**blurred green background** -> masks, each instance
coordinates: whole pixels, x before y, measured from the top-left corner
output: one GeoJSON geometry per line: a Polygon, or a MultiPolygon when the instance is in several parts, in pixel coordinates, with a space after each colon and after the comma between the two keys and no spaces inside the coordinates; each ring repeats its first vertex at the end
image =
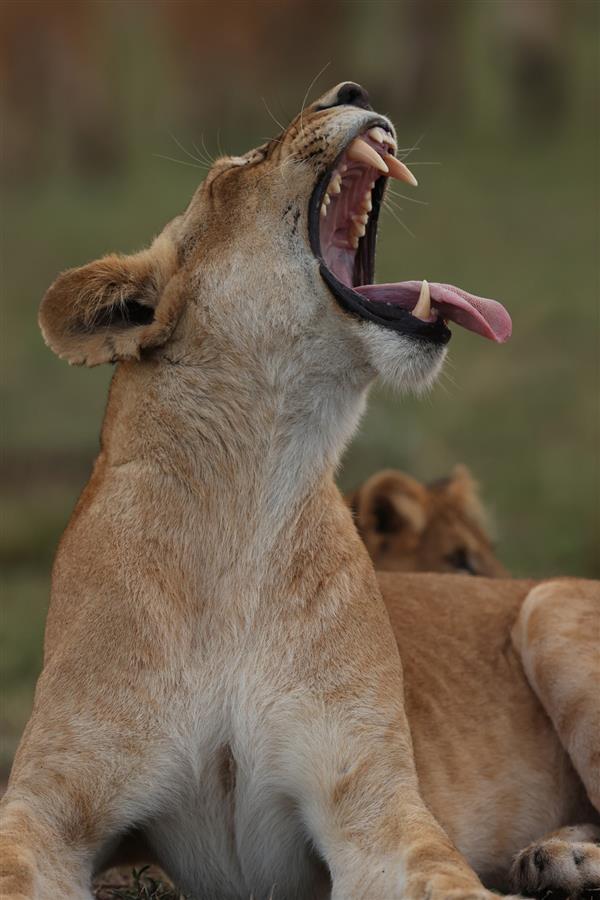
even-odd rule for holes
{"type": "Polygon", "coordinates": [[[413,2],[282,0],[273,3],[101,2],[2,2],[0,35],[2,190],[2,387],[4,442],[0,481],[3,510],[0,546],[3,579],[0,643],[2,770],[7,768],[28,713],[40,659],[51,563],[56,544],[96,452],[110,369],[72,370],[45,349],[35,321],[40,298],[58,272],[113,250],[130,251],[142,246],[185,204],[205,171],[192,157],[242,152],[276,134],[303,104],[342,79],[356,80],[367,87],[377,110],[391,114],[421,185],[382,214],[378,280],[422,278],[452,282],[504,302],[514,318],[514,338],[501,348],[463,331],[455,334],[445,375],[430,396],[417,400],[374,393],[368,415],[339,472],[341,485],[348,489],[382,466],[400,467],[426,480],[446,474],[457,461],[469,464],[497,521],[499,558],[517,575],[600,575],[598,361],[599,305],[598,3],[593,0],[420,0],[413,2]]]}

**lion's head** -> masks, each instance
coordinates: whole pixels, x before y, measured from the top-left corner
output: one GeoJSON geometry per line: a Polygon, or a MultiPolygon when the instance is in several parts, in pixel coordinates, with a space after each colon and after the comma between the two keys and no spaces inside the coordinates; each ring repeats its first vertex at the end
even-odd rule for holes
{"type": "Polygon", "coordinates": [[[429,383],[440,369],[449,337],[448,319],[495,340],[507,339],[511,321],[501,305],[444,285],[412,281],[383,285],[373,284],[378,215],[388,176],[416,182],[397,157],[394,128],[387,118],[374,112],[363,89],[354,83],[342,83],[303,110],[278,137],[242,156],[218,159],[198,189],[185,212],[172,221],[148,249],[130,256],[112,255],[61,275],[46,294],[39,314],[45,340],[59,355],[76,364],[128,361],[140,368],[150,361],[155,376],[161,364],[214,369],[216,361],[229,360],[237,365],[238,381],[274,391],[281,373],[325,404],[335,404],[342,395],[360,395],[376,374],[399,387],[414,389],[429,383]]]}
{"type": "Polygon", "coordinates": [[[507,572],[495,556],[486,513],[479,496],[478,486],[465,466],[456,466],[449,477],[427,485],[397,470],[387,470],[376,473],[346,499],[354,513],[356,525],[377,569],[396,571],[456,572],[493,577],[507,576],[507,572]]]}

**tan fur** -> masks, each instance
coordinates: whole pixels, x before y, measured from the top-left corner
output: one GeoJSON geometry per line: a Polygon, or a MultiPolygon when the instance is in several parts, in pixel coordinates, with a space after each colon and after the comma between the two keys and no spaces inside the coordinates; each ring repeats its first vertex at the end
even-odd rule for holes
{"type": "Polygon", "coordinates": [[[353,511],[358,530],[377,569],[391,571],[463,572],[492,577],[503,577],[509,574],[495,556],[486,513],[480,499],[478,486],[466,466],[458,465],[449,477],[429,485],[423,484],[405,473],[395,470],[384,470],[372,476],[346,499],[353,511]]]}
{"type": "Polygon", "coordinates": [[[4,900],[80,900],[90,896],[90,875],[104,866],[129,832],[141,833],[168,874],[189,894],[209,900],[272,896],[283,898],[481,900],[490,896],[455,844],[485,873],[499,845],[509,854],[514,817],[524,816],[518,832],[523,844],[571,815],[565,787],[574,786],[577,811],[588,802],[564,751],[523,675],[507,637],[529,585],[439,576],[376,576],[331,474],[360,417],[369,383],[378,374],[404,388],[420,387],[439,372],[443,352],[343,313],[326,288],[307,240],[307,205],[317,179],[353,135],[374,120],[368,110],[334,104],[337,88],[303,111],[277,141],[247,155],[217,162],[185,212],[142,257],[113,257],[60,277],[43,301],[40,320],[49,345],[75,363],[119,359],[111,386],[98,461],[56,553],[43,668],[3,805],[0,886],[4,900]],[[414,737],[422,792],[448,830],[444,831],[421,797],[411,749],[414,737]],[[397,641],[406,660],[409,731],[397,641]],[[469,609],[467,618],[452,615],[452,601],[469,609]],[[412,618],[414,642],[404,637],[412,618]],[[151,322],[140,303],[156,311],[151,322]],[[536,727],[520,731],[532,715],[536,727]]]}

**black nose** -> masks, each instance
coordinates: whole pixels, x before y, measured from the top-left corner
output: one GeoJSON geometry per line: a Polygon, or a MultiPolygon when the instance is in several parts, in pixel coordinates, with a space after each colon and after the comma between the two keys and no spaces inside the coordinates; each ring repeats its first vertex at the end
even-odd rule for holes
{"type": "Polygon", "coordinates": [[[341,85],[332,101],[321,108],[329,108],[344,105],[349,105],[368,110],[372,110],[372,106],[370,105],[368,93],[359,84],[352,82],[346,82],[341,85]]]}

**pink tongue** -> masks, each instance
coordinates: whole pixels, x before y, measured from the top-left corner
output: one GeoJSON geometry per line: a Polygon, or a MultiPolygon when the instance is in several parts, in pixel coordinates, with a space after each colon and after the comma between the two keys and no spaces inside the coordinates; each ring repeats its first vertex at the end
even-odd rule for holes
{"type": "MultiPolygon", "coordinates": [[[[432,305],[443,317],[496,342],[505,342],[510,337],[512,329],[511,319],[505,308],[497,301],[476,296],[454,286],[440,283],[430,283],[430,293],[432,305]]],[[[408,281],[396,283],[365,285],[354,289],[369,300],[387,303],[401,307],[410,311],[416,305],[422,285],[422,281],[408,281]]]]}

